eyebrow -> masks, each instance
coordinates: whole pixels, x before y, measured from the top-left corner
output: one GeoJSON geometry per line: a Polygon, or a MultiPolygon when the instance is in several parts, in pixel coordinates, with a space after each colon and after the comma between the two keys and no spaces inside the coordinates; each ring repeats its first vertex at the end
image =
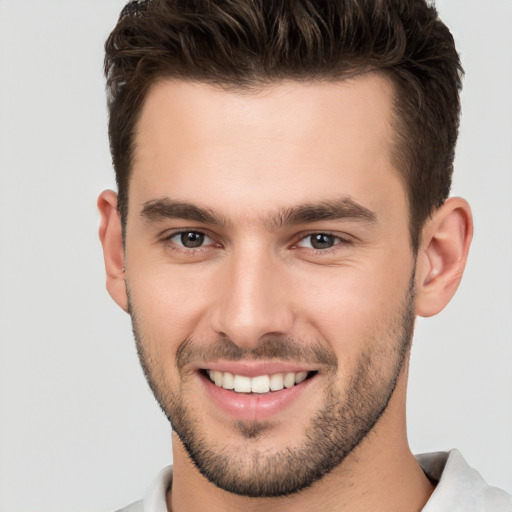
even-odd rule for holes
{"type": "MultiPolygon", "coordinates": [[[[338,200],[306,203],[289,208],[282,209],[272,214],[264,221],[268,230],[272,231],[288,225],[306,224],[320,221],[333,220],[347,220],[366,223],[376,223],[376,214],[347,196],[338,200]]],[[[210,209],[198,206],[191,203],[173,200],[169,198],[163,198],[148,201],[144,203],[140,215],[146,222],[158,222],[167,219],[182,219],[210,225],[223,227],[229,224],[226,220],[216,214],[210,209]]]]}
{"type": "Polygon", "coordinates": [[[215,214],[212,210],[194,205],[190,203],[172,200],[168,198],[149,200],[148,202],[144,203],[140,215],[146,222],[155,222],[162,221],[166,219],[178,219],[188,220],[211,225],[219,226],[223,226],[227,223],[215,214]]]}
{"type": "Polygon", "coordinates": [[[307,224],[319,221],[334,220],[347,220],[368,223],[375,223],[377,219],[376,214],[369,209],[361,205],[349,197],[346,197],[331,201],[324,201],[317,203],[307,203],[280,211],[270,217],[267,227],[271,230],[287,225],[307,224]]]}

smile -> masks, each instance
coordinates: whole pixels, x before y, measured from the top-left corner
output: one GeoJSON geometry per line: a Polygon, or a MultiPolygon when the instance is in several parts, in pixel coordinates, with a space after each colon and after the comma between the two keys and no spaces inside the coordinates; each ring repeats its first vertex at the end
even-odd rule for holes
{"type": "Polygon", "coordinates": [[[251,377],[243,375],[239,375],[228,372],[224,372],[216,370],[205,370],[206,374],[213,383],[218,387],[238,393],[253,393],[262,394],[291,388],[305,380],[311,372],[302,371],[298,372],[277,373],[269,375],[264,374],[251,377]]]}
{"type": "Polygon", "coordinates": [[[279,414],[286,414],[285,411],[292,411],[291,407],[308,407],[309,401],[315,401],[315,389],[319,391],[322,381],[320,369],[313,366],[306,367],[301,363],[297,363],[278,361],[239,361],[235,362],[223,361],[210,362],[196,369],[199,379],[208,398],[208,407],[213,406],[213,410],[222,411],[221,421],[225,421],[226,414],[237,420],[246,421],[267,421],[279,414]]]}

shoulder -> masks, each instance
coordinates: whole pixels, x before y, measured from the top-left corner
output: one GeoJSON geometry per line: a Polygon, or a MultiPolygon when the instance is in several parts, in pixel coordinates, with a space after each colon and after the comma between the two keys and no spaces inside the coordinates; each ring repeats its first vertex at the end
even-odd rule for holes
{"type": "Polygon", "coordinates": [[[457,449],[449,452],[440,452],[429,454],[424,454],[417,456],[418,462],[426,474],[433,480],[438,482],[434,492],[422,512],[454,512],[458,511],[471,512],[512,512],[512,496],[503,490],[488,485],[478,472],[469,466],[457,449]]]}

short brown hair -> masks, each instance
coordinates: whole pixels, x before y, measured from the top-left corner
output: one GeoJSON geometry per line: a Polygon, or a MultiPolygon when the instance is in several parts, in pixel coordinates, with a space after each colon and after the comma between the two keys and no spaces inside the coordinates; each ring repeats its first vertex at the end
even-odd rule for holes
{"type": "Polygon", "coordinates": [[[286,79],[301,81],[337,81],[361,72],[376,71],[385,74],[394,85],[395,161],[404,179],[409,201],[410,229],[413,248],[417,249],[422,225],[435,208],[441,206],[449,194],[459,121],[461,78],[463,73],[451,33],[439,19],[435,8],[424,0],[137,0],[129,3],[123,10],[116,26],[106,42],[105,72],[107,79],[110,145],[119,193],[118,207],[124,227],[128,208],[128,185],[134,151],[135,128],[148,88],[159,79],[170,78],[205,82],[237,90],[257,88],[286,79]]]}

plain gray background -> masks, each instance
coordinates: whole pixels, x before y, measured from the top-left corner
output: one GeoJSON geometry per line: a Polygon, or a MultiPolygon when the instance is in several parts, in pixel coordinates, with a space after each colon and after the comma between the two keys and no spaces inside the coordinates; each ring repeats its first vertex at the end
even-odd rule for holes
{"type": "MultiPolygon", "coordinates": [[[[121,0],[0,0],[0,512],[84,512],[112,510],[140,498],[158,470],[171,462],[169,426],[151,396],[138,365],[128,317],[116,307],[105,291],[102,257],[97,232],[96,198],[101,189],[114,187],[106,134],[106,114],[102,73],[103,43],[125,1],[121,0]]],[[[474,243],[463,284],[450,306],[439,317],[419,321],[413,350],[408,411],[411,447],[416,452],[458,448],[490,483],[512,490],[512,269],[512,123],[511,0],[444,0],[437,3],[441,15],[453,31],[466,70],[461,135],[457,153],[454,192],[467,198],[473,206],[476,228],[474,243]]]]}

